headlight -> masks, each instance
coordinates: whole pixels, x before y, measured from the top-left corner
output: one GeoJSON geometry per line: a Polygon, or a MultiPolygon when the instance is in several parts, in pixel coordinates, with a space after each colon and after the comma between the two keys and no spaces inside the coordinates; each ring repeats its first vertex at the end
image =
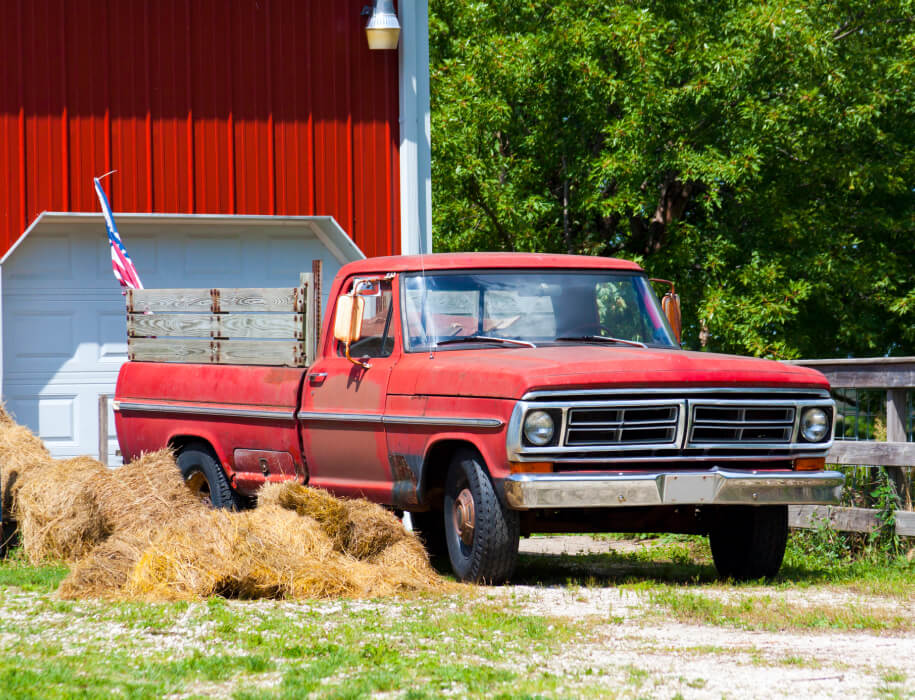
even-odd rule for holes
{"type": "Polygon", "coordinates": [[[800,431],[803,438],[809,442],[820,442],[826,437],[830,427],[828,414],[823,409],[817,408],[808,408],[803,413],[801,418],[800,431]]]}
{"type": "Polygon", "coordinates": [[[536,446],[543,446],[548,444],[552,440],[554,432],[554,422],[552,417],[545,411],[536,410],[527,414],[524,421],[523,430],[524,436],[529,443],[536,446]]]}

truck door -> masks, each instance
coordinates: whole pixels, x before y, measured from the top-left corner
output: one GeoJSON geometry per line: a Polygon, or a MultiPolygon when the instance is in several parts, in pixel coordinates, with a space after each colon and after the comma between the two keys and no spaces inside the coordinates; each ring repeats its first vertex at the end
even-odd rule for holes
{"type": "MultiPolygon", "coordinates": [[[[399,314],[395,310],[394,279],[382,279],[379,284],[377,296],[365,296],[361,339],[350,346],[351,356],[369,364],[367,368],[352,363],[344,355],[343,345],[335,340],[331,332],[322,341],[322,351],[308,374],[303,392],[302,409],[299,414],[310,484],[327,489],[340,496],[365,497],[378,502],[388,502],[391,495],[391,480],[383,420],[389,376],[401,353],[399,314]]],[[[349,292],[356,278],[352,278],[341,289],[341,293],[349,292]]],[[[328,310],[332,318],[336,307],[334,302],[328,310]]]]}

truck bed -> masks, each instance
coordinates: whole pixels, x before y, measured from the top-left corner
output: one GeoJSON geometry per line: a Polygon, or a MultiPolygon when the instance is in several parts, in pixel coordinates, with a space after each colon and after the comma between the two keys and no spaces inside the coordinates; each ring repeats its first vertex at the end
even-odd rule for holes
{"type": "Polygon", "coordinates": [[[305,467],[295,415],[306,370],[298,368],[240,365],[176,364],[129,362],[121,370],[115,396],[115,420],[123,457],[128,461],[147,451],[153,451],[167,444],[177,449],[187,442],[189,436],[208,441],[214,448],[233,486],[242,493],[250,495],[264,482],[292,478],[304,481],[305,467]]]}

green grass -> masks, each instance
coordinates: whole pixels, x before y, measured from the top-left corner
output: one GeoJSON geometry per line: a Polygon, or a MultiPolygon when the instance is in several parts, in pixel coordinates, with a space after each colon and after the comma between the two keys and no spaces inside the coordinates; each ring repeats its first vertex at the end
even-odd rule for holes
{"type": "MultiPolygon", "coordinates": [[[[658,689],[653,675],[636,665],[598,668],[586,663],[550,664],[567,649],[583,642],[601,645],[627,632],[618,625],[638,621],[650,624],[671,620],[695,624],[766,630],[809,629],[910,633],[914,623],[892,612],[892,606],[791,604],[782,593],[840,589],[893,600],[915,597],[915,568],[904,559],[891,559],[874,552],[858,559],[835,557],[804,538],[792,537],[784,569],[774,581],[735,585],[717,580],[705,538],[667,536],[644,538],[651,545],[636,551],[595,555],[523,557],[513,583],[563,588],[571,601],[587,602],[590,589],[611,587],[623,594],[635,593],[645,605],[622,616],[596,611],[592,618],[576,620],[526,613],[518,593],[464,593],[378,601],[278,602],[213,600],[191,603],[155,604],[57,600],[52,593],[66,573],[65,566],[29,566],[18,552],[0,564],[0,698],[102,698],[115,694],[131,698],[224,695],[237,698],[361,698],[380,694],[419,700],[447,695],[508,698],[652,696],[658,689]]],[[[875,678],[875,690],[884,697],[898,697],[908,680],[898,670],[884,669],[875,678]]],[[[813,665],[799,655],[754,661],[777,668],[813,665]]],[[[681,678],[679,688],[687,695],[706,686],[706,678],[681,678]]],[[[696,654],[728,655],[728,649],[696,647],[696,654]]]]}
{"type": "Polygon", "coordinates": [[[915,622],[908,615],[884,608],[874,608],[868,605],[792,604],[769,595],[737,595],[733,601],[723,601],[693,592],[682,592],[674,590],[661,590],[650,594],[651,604],[663,610],[663,616],[672,616],[682,622],[728,626],[744,629],[775,631],[788,630],[863,630],[879,632],[910,632],[915,630],[915,622]]]}
{"type": "Polygon", "coordinates": [[[61,564],[55,564],[36,566],[29,565],[21,549],[14,549],[6,559],[0,561],[0,589],[12,586],[26,591],[49,592],[56,590],[59,584],[67,574],[67,567],[61,564]]]}
{"type": "Polygon", "coordinates": [[[298,697],[361,698],[384,692],[411,698],[439,697],[444,694],[484,697],[599,697],[614,694],[600,678],[587,677],[583,671],[555,673],[545,670],[543,662],[579,634],[573,622],[520,613],[512,603],[498,604],[476,594],[421,597],[380,601],[291,602],[210,600],[205,602],[164,604],[58,601],[48,594],[65,573],[64,567],[29,567],[19,560],[0,563],[0,698],[102,698],[116,694],[131,698],[156,698],[171,694],[198,696],[221,694],[239,698],[289,698],[298,697]]]}
{"type": "MultiPolygon", "coordinates": [[[[624,585],[650,589],[656,586],[701,587],[720,585],[706,538],[687,535],[642,535],[631,536],[646,546],[636,551],[567,555],[521,555],[515,581],[547,585],[593,586],[624,585]]],[[[791,533],[783,565],[778,575],[766,583],[778,588],[826,585],[845,587],[865,594],[904,599],[915,597],[915,560],[909,562],[905,556],[894,557],[878,550],[864,550],[853,556],[848,552],[831,550],[817,542],[815,532],[791,533]]],[[[616,539],[620,536],[599,536],[595,539],[616,539]]]]}
{"type": "MultiPolygon", "coordinates": [[[[682,622],[760,630],[854,630],[901,633],[915,631],[915,620],[893,609],[892,600],[908,601],[915,598],[915,563],[873,548],[860,550],[855,554],[824,539],[821,532],[792,533],[782,569],[773,580],[741,583],[719,581],[705,537],[680,535],[632,535],[646,545],[639,550],[578,555],[528,555],[523,557],[515,581],[545,585],[563,585],[571,587],[615,586],[647,595],[656,621],[673,618],[682,622]],[[887,605],[874,607],[867,599],[839,605],[803,601],[804,591],[825,588],[889,599],[887,605]],[[798,592],[793,603],[780,596],[755,593],[759,588],[774,593],[798,592]]],[[[596,539],[617,539],[617,536],[596,536],[596,539]]]]}

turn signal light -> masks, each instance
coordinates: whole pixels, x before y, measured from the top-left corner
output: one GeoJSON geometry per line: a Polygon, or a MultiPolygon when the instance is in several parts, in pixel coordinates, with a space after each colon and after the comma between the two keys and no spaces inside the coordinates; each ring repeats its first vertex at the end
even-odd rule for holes
{"type": "Polygon", "coordinates": [[[817,458],[799,458],[794,460],[794,467],[796,471],[810,471],[825,470],[825,457],[819,457],[817,458]]]}
{"type": "Polygon", "coordinates": [[[553,463],[549,462],[511,462],[511,473],[553,473],[553,463]]]}

